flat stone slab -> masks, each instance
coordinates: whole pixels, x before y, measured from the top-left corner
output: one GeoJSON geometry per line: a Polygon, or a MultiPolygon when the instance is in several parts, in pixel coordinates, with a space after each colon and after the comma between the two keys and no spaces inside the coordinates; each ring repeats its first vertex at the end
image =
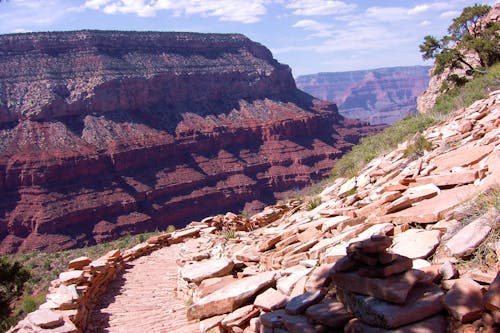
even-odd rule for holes
{"type": "Polygon", "coordinates": [[[309,307],[306,311],[306,316],[310,318],[314,321],[326,326],[334,328],[339,328],[344,327],[349,320],[353,318],[353,315],[346,310],[342,303],[334,300],[323,303],[315,304],[309,307]]]}
{"type": "Polygon", "coordinates": [[[83,257],[79,257],[72,260],[68,263],[68,269],[80,270],[84,267],[90,264],[92,260],[89,258],[85,256],[81,256],[83,257]]]}
{"type": "Polygon", "coordinates": [[[360,276],[357,272],[336,272],[332,274],[332,280],[339,288],[365,295],[371,296],[394,303],[403,303],[405,302],[409,292],[417,282],[425,277],[425,273],[419,270],[411,269],[403,273],[394,275],[387,278],[372,278],[360,276]]]}
{"type": "Polygon", "coordinates": [[[456,281],[443,299],[444,304],[449,313],[456,319],[464,323],[470,322],[480,318],[483,312],[483,295],[480,286],[475,282],[469,278],[461,278],[456,281]]]}
{"type": "Polygon", "coordinates": [[[442,187],[454,185],[461,185],[473,183],[477,178],[477,172],[473,170],[464,170],[464,171],[448,173],[444,174],[439,174],[428,176],[420,177],[416,179],[415,185],[434,184],[435,186],[442,187]]]}
{"type": "Polygon", "coordinates": [[[284,308],[288,302],[288,297],[279,292],[275,288],[270,288],[265,291],[257,296],[254,302],[254,305],[267,311],[273,311],[279,309],[284,308]]]}
{"type": "MultiPolygon", "coordinates": [[[[277,310],[277,311],[266,313],[261,315],[260,319],[262,323],[266,328],[273,329],[285,329],[290,332],[311,333],[317,333],[316,328],[308,321],[306,317],[302,316],[295,316],[287,314],[284,310],[277,310]]],[[[261,330],[261,332],[268,332],[265,330],[261,330]]]]}
{"type": "Polygon", "coordinates": [[[62,315],[53,311],[49,309],[40,309],[33,312],[28,315],[28,320],[35,325],[40,327],[46,329],[57,327],[63,325],[63,319],[62,315]]]}
{"type": "Polygon", "coordinates": [[[234,311],[234,310],[247,302],[260,290],[269,287],[275,282],[276,276],[276,272],[266,272],[240,279],[196,301],[187,311],[188,319],[201,319],[234,311]]]}
{"type": "Polygon", "coordinates": [[[469,146],[465,146],[441,155],[433,159],[433,163],[437,165],[435,172],[438,172],[451,169],[451,168],[459,166],[465,167],[476,163],[480,160],[488,155],[494,148],[491,144],[486,146],[476,146],[472,148],[469,146]]]}
{"type": "Polygon", "coordinates": [[[77,284],[83,281],[84,275],[84,271],[82,270],[71,270],[73,271],[68,271],[60,273],[59,276],[59,280],[60,280],[62,284],[67,285],[73,284],[77,284]]]}
{"type": "Polygon", "coordinates": [[[216,259],[208,260],[188,265],[186,265],[182,268],[180,273],[181,277],[189,282],[199,283],[204,280],[208,278],[219,277],[227,275],[231,272],[234,266],[234,262],[227,258],[216,259]]]}
{"type": "Polygon", "coordinates": [[[362,321],[367,324],[388,329],[392,329],[412,323],[426,318],[438,313],[442,310],[443,306],[441,299],[444,294],[438,286],[432,284],[425,287],[416,287],[411,290],[405,303],[401,304],[396,304],[384,301],[371,296],[367,296],[354,293],[340,289],[337,290],[337,295],[349,311],[362,321]]]}
{"type": "Polygon", "coordinates": [[[438,221],[443,218],[445,214],[464,202],[472,196],[475,188],[474,185],[466,185],[447,190],[442,190],[440,194],[432,198],[422,201],[417,205],[411,207],[379,218],[379,222],[390,222],[398,224],[418,222],[416,223],[433,223],[438,221]]]}
{"type": "Polygon", "coordinates": [[[475,250],[484,240],[488,235],[491,230],[491,228],[488,216],[483,216],[468,224],[447,241],[445,245],[448,250],[450,255],[457,257],[463,257],[472,254],[475,250]]]}
{"type": "Polygon", "coordinates": [[[311,292],[307,292],[292,298],[286,306],[285,311],[289,314],[293,315],[297,315],[303,313],[310,306],[319,302],[324,298],[325,294],[322,290],[318,290],[311,292]]]}
{"type": "Polygon", "coordinates": [[[410,229],[395,236],[393,245],[391,249],[392,252],[398,254],[414,259],[426,258],[431,255],[439,244],[441,236],[441,232],[438,230],[410,229]]]}
{"type": "Polygon", "coordinates": [[[312,270],[311,268],[304,268],[294,272],[288,276],[280,278],[277,282],[277,290],[286,295],[290,295],[296,283],[305,276],[309,274],[312,270]]]}
{"type": "Polygon", "coordinates": [[[376,327],[371,326],[364,323],[360,319],[355,319],[348,323],[344,329],[344,333],[432,333],[445,333],[447,324],[445,318],[441,315],[436,315],[425,320],[400,327],[396,329],[392,330],[376,327]]]}

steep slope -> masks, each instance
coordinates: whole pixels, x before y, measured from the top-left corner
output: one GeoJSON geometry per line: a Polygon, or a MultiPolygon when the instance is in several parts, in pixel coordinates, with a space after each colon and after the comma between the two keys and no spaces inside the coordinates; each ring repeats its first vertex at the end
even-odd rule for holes
{"type": "Polygon", "coordinates": [[[70,32],[0,35],[0,253],[37,249],[53,250],[84,245],[111,239],[127,233],[166,228],[168,224],[181,225],[196,217],[225,210],[239,210],[251,200],[272,201],[275,193],[302,186],[327,174],[337,158],[365,135],[378,129],[363,122],[346,119],[339,115],[334,104],[317,100],[297,89],[289,67],[276,61],[268,49],[240,35],[140,32],[78,31],[70,32]]]}
{"type": "Polygon", "coordinates": [[[500,327],[500,214],[499,209],[500,169],[500,89],[488,97],[454,113],[447,119],[421,133],[432,147],[409,157],[405,152],[420,141],[417,137],[403,142],[397,149],[377,157],[351,179],[339,178],[319,195],[321,201],[315,209],[296,199],[270,207],[249,218],[231,213],[206,218],[173,233],[154,236],[124,252],[113,250],[98,259],[78,258],[53,282],[47,297],[48,301],[9,332],[48,332],[92,332],[179,331],[192,332],[198,323],[200,332],[214,331],[255,333],[264,331],[305,332],[481,332],[496,333],[500,327]],[[172,282],[172,267],[163,263],[174,261],[179,266],[177,283],[172,282]],[[176,293],[187,302],[172,299],[176,293]],[[235,237],[226,237],[231,229],[235,237]]]}
{"type": "Polygon", "coordinates": [[[408,114],[416,112],[416,99],[427,86],[429,81],[429,67],[423,66],[414,66],[410,67],[397,67],[358,71],[323,73],[301,76],[297,78],[297,86],[315,97],[337,103],[340,113],[347,117],[365,120],[373,124],[392,124],[400,120],[408,114]]]}

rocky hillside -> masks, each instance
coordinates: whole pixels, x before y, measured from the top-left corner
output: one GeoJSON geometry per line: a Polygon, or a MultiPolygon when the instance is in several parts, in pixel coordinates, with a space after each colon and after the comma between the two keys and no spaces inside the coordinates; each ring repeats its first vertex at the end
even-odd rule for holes
{"type": "Polygon", "coordinates": [[[365,120],[373,124],[392,124],[400,120],[410,113],[416,113],[416,98],[428,87],[430,67],[422,66],[414,66],[410,67],[398,67],[346,72],[321,73],[310,75],[301,76],[297,78],[297,86],[315,97],[337,103],[340,113],[347,117],[365,120]]]}
{"type": "Polygon", "coordinates": [[[165,228],[169,225],[181,226],[197,217],[228,210],[240,211],[247,202],[261,203],[274,200],[274,194],[306,185],[325,176],[338,158],[363,136],[378,129],[363,122],[342,118],[334,104],[317,100],[297,89],[289,67],[276,62],[269,50],[241,35],[143,32],[77,31],[2,35],[0,43],[0,253],[38,249],[47,250],[64,249],[108,240],[127,233],[165,228]]]}
{"type": "Polygon", "coordinates": [[[373,160],[352,179],[339,178],[319,195],[316,200],[292,201],[269,207],[249,218],[231,213],[205,218],[171,234],[155,236],[125,252],[113,251],[98,259],[76,258],[53,283],[45,304],[9,332],[75,332],[79,329],[94,332],[164,331],[173,332],[307,332],[386,333],[434,332],[499,332],[500,325],[500,90],[466,108],[458,110],[447,119],[400,145],[397,149],[373,160]],[[150,283],[171,274],[172,266],[157,263],[177,257],[178,282],[165,290],[150,283]],[[174,293],[185,300],[169,303],[174,293]],[[101,297],[108,283],[112,283],[105,297],[101,297]],[[158,312],[157,308],[166,305],[167,310],[158,312]],[[178,314],[187,315],[188,322],[178,314]]]}
{"type": "MultiPolygon", "coordinates": [[[[442,73],[432,75],[428,86],[422,94],[417,98],[417,109],[419,113],[428,113],[433,109],[439,96],[441,95],[449,89],[453,87],[452,83],[449,81],[449,77],[454,75],[469,80],[473,77],[467,70],[469,69],[465,66],[460,66],[452,68],[446,67],[442,73]]],[[[479,24],[484,27],[488,23],[495,22],[500,23],[500,3],[496,3],[494,7],[479,21],[479,24]]],[[[481,66],[478,53],[471,50],[463,54],[465,59],[473,68],[480,68],[481,66]]],[[[436,66],[435,64],[430,72],[434,73],[436,66]]]]}

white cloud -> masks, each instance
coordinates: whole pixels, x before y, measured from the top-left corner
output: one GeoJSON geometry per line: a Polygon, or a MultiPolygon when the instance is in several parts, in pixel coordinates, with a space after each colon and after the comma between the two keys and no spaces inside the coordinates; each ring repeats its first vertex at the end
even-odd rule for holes
{"type": "Polygon", "coordinates": [[[439,17],[442,18],[453,18],[458,16],[462,12],[458,11],[452,10],[450,11],[446,11],[440,14],[439,17]]]}
{"type": "Polygon", "coordinates": [[[429,3],[417,5],[408,11],[408,14],[412,15],[416,14],[420,14],[429,11],[434,11],[445,10],[450,8],[453,6],[449,3],[441,2],[437,2],[435,3],[429,3]]]}
{"type": "Polygon", "coordinates": [[[34,0],[14,0],[10,1],[6,1],[5,6],[9,7],[8,13],[0,10],[0,31],[5,32],[27,32],[26,27],[32,28],[35,26],[44,27],[45,30],[50,27],[70,12],[75,11],[75,5],[67,1],[59,0],[38,1],[34,0]]]}
{"type": "Polygon", "coordinates": [[[223,21],[233,21],[243,23],[253,23],[259,21],[261,16],[265,15],[267,12],[266,4],[271,0],[261,0],[249,2],[242,0],[180,0],[176,1],[168,0],[153,0],[149,1],[141,0],[87,0],[84,6],[91,9],[100,10],[108,14],[118,14],[116,13],[129,14],[134,13],[143,17],[152,16],[156,15],[157,11],[166,10],[171,11],[174,16],[189,15],[214,16],[223,21]]]}
{"type": "Polygon", "coordinates": [[[423,20],[425,21],[420,22],[419,25],[420,26],[424,27],[427,26],[431,25],[431,22],[427,20],[423,20]]]}
{"type": "Polygon", "coordinates": [[[381,25],[371,25],[369,26],[362,26],[339,30],[334,31],[334,37],[326,40],[324,43],[317,48],[317,52],[359,51],[362,50],[387,50],[394,49],[411,42],[411,39],[403,35],[398,31],[392,31],[381,25]]]}
{"type": "Polygon", "coordinates": [[[315,32],[309,36],[311,37],[328,37],[332,35],[334,33],[330,30],[333,28],[333,25],[326,24],[313,20],[300,20],[293,25],[293,27],[297,28],[301,28],[308,31],[312,31],[315,32]]]}
{"type": "Polygon", "coordinates": [[[295,9],[293,14],[297,15],[308,16],[322,16],[327,15],[347,13],[352,11],[358,6],[354,4],[348,4],[342,1],[313,0],[292,0],[285,6],[290,9],[295,9]]]}
{"type": "Polygon", "coordinates": [[[365,15],[368,18],[380,21],[384,21],[388,22],[406,20],[411,19],[408,15],[408,10],[404,8],[400,7],[371,7],[366,10],[365,15]]]}

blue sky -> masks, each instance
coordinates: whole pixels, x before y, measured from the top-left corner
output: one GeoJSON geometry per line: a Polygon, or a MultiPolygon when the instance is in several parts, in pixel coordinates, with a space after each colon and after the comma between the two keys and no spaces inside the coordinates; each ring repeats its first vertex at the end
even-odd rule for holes
{"type": "Polygon", "coordinates": [[[291,66],[294,76],[320,72],[342,71],[407,65],[432,64],[423,62],[417,47],[426,34],[442,36],[454,17],[460,13],[462,8],[478,3],[494,5],[496,1],[464,0],[432,1],[372,1],[368,0],[348,1],[314,0],[258,0],[254,1],[232,0],[4,0],[0,6],[0,33],[89,29],[181,31],[241,33],[271,49],[276,59],[291,66]]]}

